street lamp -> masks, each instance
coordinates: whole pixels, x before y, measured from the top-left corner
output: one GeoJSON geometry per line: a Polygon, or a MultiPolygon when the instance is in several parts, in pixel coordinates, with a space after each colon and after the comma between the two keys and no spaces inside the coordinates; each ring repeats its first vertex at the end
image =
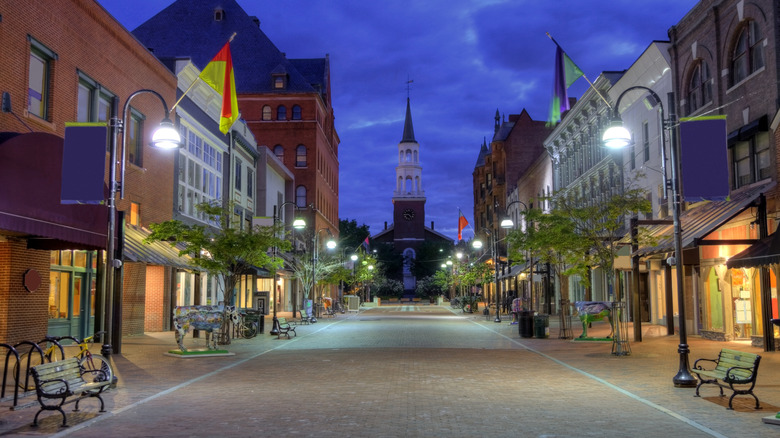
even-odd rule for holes
{"type": "Polygon", "coordinates": [[[116,196],[119,189],[120,199],[124,198],[125,184],[126,154],[125,147],[127,139],[127,134],[124,128],[127,124],[131,99],[140,94],[149,93],[155,95],[162,103],[164,114],[164,118],[153,134],[151,145],[161,149],[174,149],[182,146],[181,136],[168,117],[169,113],[168,107],[163,97],[156,90],[142,89],[132,93],[128,98],[123,108],[123,116],[121,120],[117,117],[119,100],[114,98],[114,107],[112,113],[116,115],[111,118],[109,123],[110,133],[110,193],[107,202],[109,218],[107,238],[106,259],[106,286],[103,291],[104,317],[103,322],[106,333],[100,352],[105,356],[109,356],[112,352],[112,341],[117,348],[117,353],[121,352],[121,334],[117,334],[117,342],[113,342],[113,332],[114,294],[117,300],[121,299],[121,289],[114,291],[114,281],[116,270],[122,266],[121,257],[116,259],[115,248],[115,237],[117,224],[116,211],[116,196]],[[121,181],[118,180],[116,166],[118,145],[116,140],[121,133],[122,152],[120,157],[121,163],[121,181]]]}
{"type": "MultiPolygon", "coordinates": [[[[319,233],[325,230],[330,237],[326,243],[326,249],[332,249],[336,248],[337,244],[333,237],[333,235],[329,228],[321,228],[315,232],[313,238],[312,261],[312,293],[313,305],[316,294],[316,286],[317,282],[316,273],[316,267],[319,251],[319,233]]],[[[314,323],[317,321],[313,312],[310,318],[310,322],[314,323]]]]}
{"type": "MultiPolygon", "coordinates": [[[[674,257],[670,257],[669,264],[675,264],[679,320],[679,370],[673,379],[674,387],[695,387],[698,381],[690,374],[689,364],[689,347],[687,343],[687,330],[685,322],[685,304],[683,272],[681,228],[680,216],[681,212],[680,171],[679,152],[672,135],[672,141],[670,145],[670,155],[672,172],[671,181],[665,181],[667,187],[671,185],[673,197],[674,251],[674,257]]],[[[622,148],[632,143],[631,135],[627,129],[623,127],[619,112],[620,100],[630,91],[639,89],[645,91],[651,95],[659,105],[660,116],[664,126],[661,133],[662,137],[662,148],[666,143],[666,130],[671,129],[676,120],[673,92],[667,95],[670,108],[670,119],[665,118],[663,105],[658,95],[650,88],[643,86],[632,86],[623,91],[618,98],[614,107],[613,123],[611,127],[604,132],[603,139],[604,145],[609,148],[622,148]]]]}
{"type": "MultiPolygon", "coordinates": [[[[501,323],[500,313],[500,307],[498,290],[499,284],[498,275],[498,264],[497,241],[495,233],[484,227],[483,230],[491,239],[491,257],[493,258],[494,270],[494,279],[496,310],[496,315],[494,321],[496,323],[501,323]]],[[[482,248],[482,242],[476,238],[471,245],[476,249],[482,248]]]]}
{"type": "MultiPolygon", "coordinates": [[[[273,307],[272,330],[268,333],[271,335],[279,335],[279,324],[277,316],[277,303],[278,297],[277,293],[278,285],[278,273],[274,273],[273,307]]],[[[295,202],[291,201],[287,201],[278,206],[274,206],[274,213],[273,222],[275,226],[281,219],[282,210],[287,204],[296,206],[295,202]]],[[[300,230],[305,228],[306,224],[304,220],[300,218],[295,218],[292,224],[293,230],[300,230]]],[[[274,246],[273,251],[274,259],[277,255],[278,247],[274,246]]],[[[295,240],[293,234],[293,245],[295,240]]]]}

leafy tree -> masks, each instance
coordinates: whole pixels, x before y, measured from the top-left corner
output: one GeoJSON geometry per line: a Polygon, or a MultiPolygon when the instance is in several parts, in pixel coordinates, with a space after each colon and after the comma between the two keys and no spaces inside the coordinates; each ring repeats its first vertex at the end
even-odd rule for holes
{"type": "Polygon", "coordinates": [[[208,203],[201,203],[196,206],[198,212],[202,212],[210,225],[189,225],[177,220],[171,220],[160,223],[150,224],[151,233],[145,240],[146,244],[156,241],[168,241],[172,246],[181,245],[179,256],[190,256],[188,263],[194,267],[205,271],[210,275],[222,280],[221,284],[224,304],[233,304],[236,285],[240,276],[250,272],[256,267],[262,267],[274,272],[282,266],[282,259],[269,256],[269,248],[276,247],[283,251],[290,249],[291,244],[283,238],[283,227],[279,224],[275,226],[256,226],[249,228],[241,228],[241,222],[234,219],[232,204],[225,207],[208,203]]]}
{"type": "Polygon", "coordinates": [[[403,285],[400,281],[392,279],[385,278],[381,278],[379,281],[374,283],[375,296],[390,298],[400,298],[404,292],[403,285]]]}
{"type": "Polygon", "coordinates": [[[415,291],[416,295],[430,299],[431,299],[442,294],[441,279],[437,280],[436,278],[437,274],[441,274],[443,271],[440,270],[432,276],[427,277],[417,280],[416,290],[415,291]]]}
{"type": "Polygon", "coordinates": [[[347,256],[358,250],[361,246],[366,238],[370,236],[369,226],[364,224],[362,225],[358,225],[356,219],[340,219],[339,224],[339,247],[344,251],[347,256]]]}
{"type": "Polygon", "coordinates": [[[426,241],[416,250],[416,257],[411,264],[411,272],[416,278],[420,279],[434,275],[440,268],[442,263],[447,260],[452,253],[453,245],[447,242],[431,241],[426,241]]]}

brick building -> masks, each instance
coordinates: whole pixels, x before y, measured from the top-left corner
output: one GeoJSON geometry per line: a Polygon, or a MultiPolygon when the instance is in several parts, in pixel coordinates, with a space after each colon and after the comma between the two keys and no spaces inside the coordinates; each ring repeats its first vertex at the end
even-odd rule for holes
{"type": "MultiPolygon", "coordinates": [[[[10,180],[15,169],[25,171],[2,185],[0,208],[0,340],[11,343],[26,339],[39,339],[47,334],[83,336],[91,333],[102,313],[103,288],[96,250],[106,248],[107,210],[98,205],[60,205],[62,146],[66,122],[104,122],[114,116],[133,92],[143,89],[156,90],[170,105],[175,99],[176,77],[149,52],[94,0],[57,1],[0,2],[0,80],[5,104],[0,115],[0,161],[0,173],[10,180]],[[19,280],[40,276],[38,287],[26,288],[19,280]],[[30,160],[24,164],[15,164],[8,157],[30,160]]],[[[118,203],[118,210],[128,212],[126,221],[140,225],[171,219],[173,199],[172,177],[175,155],[148,148],[152,132],[164,116],[160,101],[152,96],[140,95],[132,100],[128,125],[130,158],[125,179],[126,197],[118,203]]],[[[124,281],[142,281],[131,272],[126,272],[124,281]]]]}

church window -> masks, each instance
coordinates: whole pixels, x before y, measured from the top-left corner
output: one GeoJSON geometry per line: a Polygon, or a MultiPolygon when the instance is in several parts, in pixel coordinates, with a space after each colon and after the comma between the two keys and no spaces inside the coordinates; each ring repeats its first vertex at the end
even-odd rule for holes
{"type": "Polygon", "coordinates": [[[420,190],[420,177],[418,176],[416,177],[415,178],[415,190],[419,192],[420,190]]]}
{"type": "Polygon", "coordinates": [[[411,152],[411,150],[407,149],[406,152],[406,162],[411,162],[412,157],[411,152]]]}
{"type": "Polygon", "coordinates": [[[397,191],[400,192],[403,190],[403,177],[399,176],[398,178],[397,191]]]}
{"type": "Polygon", "coordinates": [[[272,110],[270,106],[269,105],[265,105],[262,109],[262,120],[265,121],[270,121],[272,116],[272,110]]]}
{"type": "Polygon", "coordinates": [[[296,206],[300,208],[305,208],[307,205],[307,190],[305,186],[301,185],[296,188],[296,206]]]}
{"type": "Polygon", "coordinates": [[[399,151],[399,163],[402,163],[404,160],[404,153],[403,151],[399,151]]]}
{"type": "Polygon", "coordinates": [[[406,181],[406,186],[405,191],[408,193],[406,194],[411,194],[412,190],[412,179],[411,177],[407,177],[405,183],[406,181]]]}

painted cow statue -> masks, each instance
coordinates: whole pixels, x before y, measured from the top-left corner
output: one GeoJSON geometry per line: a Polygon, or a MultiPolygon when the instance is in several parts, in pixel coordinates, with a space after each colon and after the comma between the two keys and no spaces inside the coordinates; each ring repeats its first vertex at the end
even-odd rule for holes
{"type": "Polygon", "coordinates": [[[612,306],[611,302],[583,301],[579,301],[574,303],[576,309],[583,326],[583,333],[578,337],[581,339],[588,338],[587,333],[587,326],[592,322],[597,321],[601,321],[606,318],[610,325],[611,331],[607,338],[611,338],[614,331],[614,327],[611,320],[612,306]]]}
{"type": "Polygon", "coordinates": [[[212,333],[221,327],[225,316],[234,320],[239,317],[234,306],[228,306],[226,310],[223,306],[180,306],[174,308],[173,319],[176,341],[182,353],[188,350],[183,345],[184,338],[190,329],[202,330],[206,332],[206,345],[209,350],[217,350],[216,336],[212,333]]]}

